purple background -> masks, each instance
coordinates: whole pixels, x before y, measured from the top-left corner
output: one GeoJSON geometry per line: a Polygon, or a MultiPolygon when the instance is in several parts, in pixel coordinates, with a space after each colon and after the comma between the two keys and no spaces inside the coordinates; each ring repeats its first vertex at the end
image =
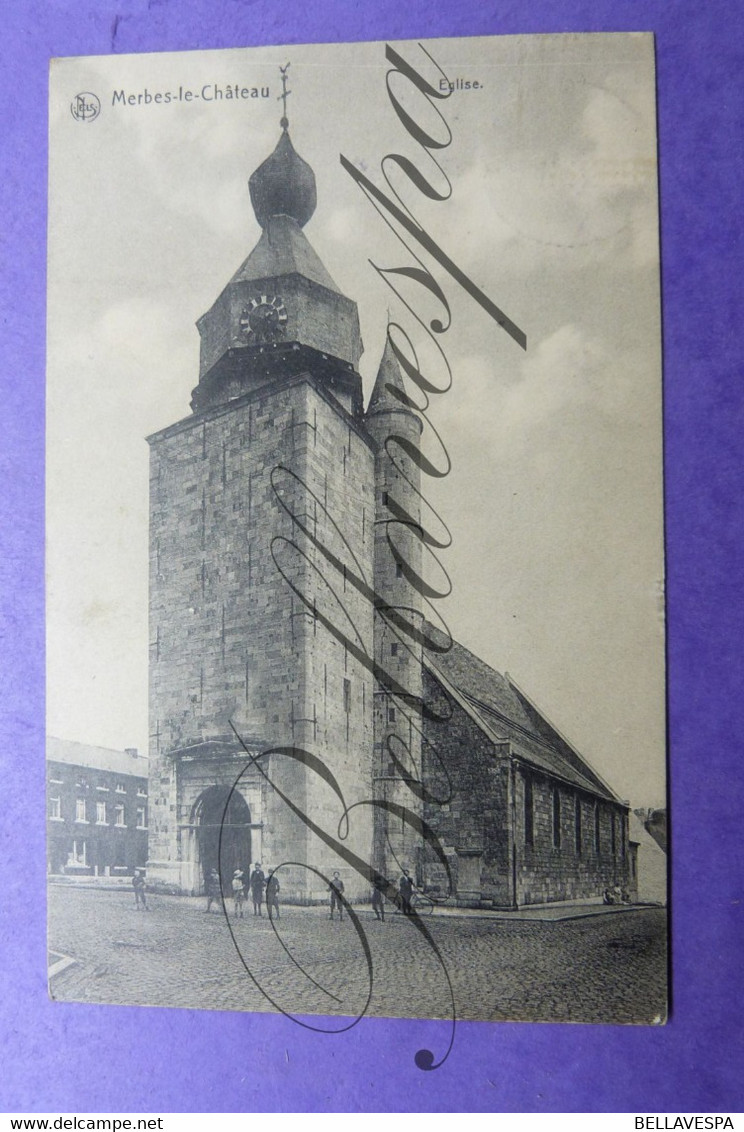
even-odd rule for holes
{"type": "Polygon", "coordinates": [[[744,22],[740,0],[519,0],[315,0],[193,0],[5,0],[1,43],[0,122],[8,157],[0,177],[3,247],[2,306],[3,489],[0,493],[3,670],[0,886],[0,1111],[641,1111],[744,1110],[742,832],[744,826],[742,644],[744,638],[741,348],[744,22]],[[671,781],[673,824],[673,997],[671,1021],[664,1029],[460,1023],[450,1060],[433,1074],[417,1071],[412,1058],[421,1044],[440,1051],[448,1038],[444,1024],[367,1020],[344,1036],[316,1036],[279,1017],[49,1003],[45,983],[43,688],[43,469],[47,74],[50,56],[232,47],[271,43],[597,30],[653,30],[657,35],[664,317],[671,781]]]}

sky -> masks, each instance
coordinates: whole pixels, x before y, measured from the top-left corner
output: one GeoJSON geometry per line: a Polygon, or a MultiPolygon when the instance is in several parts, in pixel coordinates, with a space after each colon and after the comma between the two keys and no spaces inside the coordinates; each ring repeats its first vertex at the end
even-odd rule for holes
{"type": "MultiPolygon", "coordinates": [[[[652,39],[641,35],[570,35],[427,41],[425,47],[449,78],[480,83],[433,105],[398,74],[388,86],[384,44],[342,45],[56,60],[51,75],[47,459],[48,730],[56,736],[113,747],[147,749],[147,606],[148,434],[189,415],[189,398],[198,376],[199,339],[195,326],[259,238],[246,181],[279,138],[279,66],[290,61],[289,129],[296,149],[315,169],[319,207],[304,231],[340,289],[358,303],[365,351],[360,367],[368,396],[381,357],[388,318],[401,323],[438,388],[446,385],[445,355],[452,387],[432,398],[430,415],[452,462],[448,477],[424,480],[424,493],[451,530],[452,546],[441,554],[453,594],[437,605],[458,640],[517,683],[621,795],[636,805],[663,805],[665,795],[661,388],[655,111],[652,39]],[[340,154],[383,188],[385,172],[406,206],[459,266],[528,336],[524,351],[425,252],[421,257],[446,294],[452,322],[443,334],[428,335],[376,270],[416,263],[340,164],[340,154]],[[154,94],[235,86],[270,90],[269,98],[154,102],[154,94]],[[445,200],[427,200],[388,159],[390,153],[409,157],[445,200]],[[96,93],[102,109],[95,121],[76,122],[69,105],[80,90],[96,93]],[[404,128],[393,97],[439,145],[426,151],[404,128]],[[114,90],[142,100],[112,105],[114,90]]],[[[418,44],[396,47],[429,81],[442,77],[418,44]]],[[[442,313],[414,284],[403,295],[426,322],[442,313]]]]}

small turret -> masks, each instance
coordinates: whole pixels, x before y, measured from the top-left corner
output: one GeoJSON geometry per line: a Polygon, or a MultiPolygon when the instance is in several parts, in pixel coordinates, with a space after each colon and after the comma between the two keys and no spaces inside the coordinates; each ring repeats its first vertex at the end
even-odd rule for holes
{"type": "MultiPolygon", "coordinates": [[[[371,395],[366,414],[368,421],[375,415],[392,412],[406,412],[414,416],[416,415],[408,405],[400,366],[388,336],[373,390],[371,395]]],[[[421,427],[419,422],[419,433],[421,427]]]]}
{"type": "MultiPolygon", "coordinates": [[[[377,599],[374,624],[375,661],[383,675],[376,692],[374,719],[376,796],[397,802],[418,813],[421,804],[406,784],[406,777],[421,779],[421,742],[422,646],[400,624],[409,625],[414,633],[423,627],[422,597],[412,578],[421,578],[423,549],[420,533],[420,469],[409,452],[419,447],[422,428],[421,419],[407,403],[401,368],[388,337],[366,414],[367,429],[376,444],[375,479],[376,492],[374,574],[377,599]],[[394,764],[393,753],[397,756],[404,770],[394,764]],[[404,440],[408,453],[395,439],[404,440]]],[[[422,847],[410,828],[380,819],[375,836],[376,863],[391,876],[405,868],[413,872],[420,867],[422,847]]]]}

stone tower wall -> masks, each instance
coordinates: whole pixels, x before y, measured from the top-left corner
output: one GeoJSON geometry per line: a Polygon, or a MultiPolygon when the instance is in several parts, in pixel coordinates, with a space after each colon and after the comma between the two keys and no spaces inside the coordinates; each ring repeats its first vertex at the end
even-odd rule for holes
{"type": "MultiPolygon", "coordinates": [[[[319,545],[300,533],[296,541],[309,561],[305,576],[306,600],[314,608],[304,613],[305,637],[302,720],[296,724],[296,742],[320,757],[337,782],[347,806],[369,801],[373,797],[372,766],[374,679],[372,671],[373,641],[373,604],[363,586],[372,586],[374,537],[374,453],[345,414],[333,412],[315,388],[308,386],[305,410],[308,423],[297,436],[296,449],[301,456],[305,484],[304,523],[319,545]]],[[[308,862],[329,878],[338,869],[348,898],[359,899],[369,897],[369,884],[316,835],[309,834],[308,862]]],[[[336,795],[317,773],[307,775],[308,815],[331,837],[338,838],[343,809],[336,795]]],[[[367,862],[371,860],[373,811],[368,805],[354,809],[343,845],[367,862]]],[[[328,893],[319,878],[309,878],[313,899],[325,899],[328,893]]]]}
{"type": "MultiPolygon", "coordinates": [[[[151,876],[181,888],[193,887],[183,842],[204,782],[230,786],[249,760],[231,732],[231,720],[253,748],[308,743],[308,717],[320,711],[328,748],[340,753],[335,715],[328,704],[344,697],[337,689],[341,660],[318,646],[315,621],[296,594],[307,593],[308,561],[296,552],[282,559],[283,578],[274,557],[296,539],[297,529],[278,497],[292,492],[289,510],[296,514],[311,507],[302,484],[322,486],[344,517],[356,519],[366,477],[371,508],[372,455],[357,435],[349,441],[349,424],[301,378],[285,385],[266,388],[228,407],[180,423],[151,438],[150,610],[151,876]],[[330,669],[330,696],[320,696],[327,678],[319,659],[330,669]],[[343,445],[350,449],[344,474],[343,445]]],[[[309,833],[256,770],[240,784],[240,791],[260,814],[261,852],[272,868],[284,860],[307,862],[309,833]]],[[[307,773],[296,760],[272,755],[270,778],[305,813],[311,806],[307,773]]],[[[307,897],[308,877],[299,869],[282,876],[284,896],[307,897]]],[[[351,785],[345,754],[333,755],[351,785]]]]}

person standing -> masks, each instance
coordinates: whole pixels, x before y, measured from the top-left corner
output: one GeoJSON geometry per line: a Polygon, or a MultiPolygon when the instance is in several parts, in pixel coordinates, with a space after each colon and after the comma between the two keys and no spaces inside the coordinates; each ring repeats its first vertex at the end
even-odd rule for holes
{"type": "Polygon", "coordinates": [[[146,883],[143,869],[136,868],[132,880],[132,884],[135,897],[135,909],[139,910],[141,905],[142,910],[147,910],[146,895],[146,883]]]}
{"type": "Polygon", "coordinates": [[[266,884],[266,898],[267,913],[271,919],[274,913],[278,919],[280,915],[279,909],[278,894],[280,890],[280,885],[275,872],[270,872],[266,884]]]}
{"type": "Polygon", "coordinates": [[[338,871],[335,871],[329,886],[330,898],[330,919],[334,920],[334,911],[337,907],[340,921],[343,919],[343,914],[342,895],[344,891],[344,886],[338,871]]]}
{"type": "Polygon", "coordinates": [[[384,897],[380,887],[375,884],[372,894],[372,908],[375,914],[377,920],[384,921],[385,917],[384,910],[384,897]]]}
{"type": "Polygon", "coordinates": [[[411,899],[412,900],[414,886],[408,871],[405,870],[399,881],[399,889],[401,900],[401,909],[404,915],[411,915],[412,911],[411,899]]]}
{"type": "Polygon", "coordinates": [[[207,879],[207,905],[206,912],[210,913],[212,903],[216,903],[218,912],[222,897],[220,879],[219,875],[216,869],[212,869],[207,879]]]}
{"type": "Polygon", "coordinates": [[[250,878],[250,886],[253,905],[254,915],[262,916],[262,905],[265,882],[265,875],[262,870],[260,862],[256,862],[250,878]]]}
{"type": "Polygon", "coordinates": [[[236,869],[233,876],[232,883],[232,892],[234,903],[234,914],[235,918],[244,918],[243,908],[245,893],[243,878],[243,873],[240,869],[236,869]]]}

